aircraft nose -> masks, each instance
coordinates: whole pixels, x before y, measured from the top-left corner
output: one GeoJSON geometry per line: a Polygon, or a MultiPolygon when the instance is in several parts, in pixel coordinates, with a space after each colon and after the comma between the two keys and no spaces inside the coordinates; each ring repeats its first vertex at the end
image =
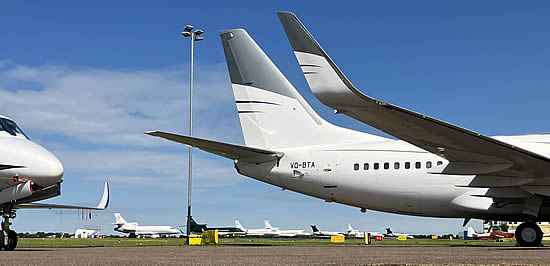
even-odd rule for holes
{"type": "Polygon", "coordinates": [[[32,178],[35,183],[41,186],[49,186],[61,182],[61,178],[63,177],[64,173],[64,169],[62,163],[51,153],[46,156],[43,153],[40,159],[40,163],[34,166],[36,167],[35,172],[32,178]]]}
{"type": "Polygon", "coordinates": [[[29,168],[33,172],[28,175],[33,179],[33,181],[37,184],[41,186],[49,186],[60,182],[64,174],[64,169],[62,164],[58,158],[54,155],[45,149],[37,145],[36,146],[33,162],[29,168]]]}
{"type": "Polygon", "coordinates": [[[54,181],[60,181],[64,174],[64,169],[62,163],[52,154],[51,158],[48,158],[46,164],[44,171],[43,177],[47,179],[50,179],[54,181]]]}

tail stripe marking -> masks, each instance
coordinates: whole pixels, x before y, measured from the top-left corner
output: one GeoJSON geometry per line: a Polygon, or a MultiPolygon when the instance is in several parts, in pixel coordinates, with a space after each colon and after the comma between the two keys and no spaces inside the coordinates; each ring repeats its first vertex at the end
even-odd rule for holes
{"type": "Polygon", "coordinates": [[[241,100],[237,100],[236,103],[257,103],[264,104],[277,105],[281,105],[277,103],[276,103],[261,101],[255,101],[241,100]]]}
{"type": "Polygon", "coordinates": [[[261,111],[238,111],[239,114],[244,113],[264,113],[261,111]]]}

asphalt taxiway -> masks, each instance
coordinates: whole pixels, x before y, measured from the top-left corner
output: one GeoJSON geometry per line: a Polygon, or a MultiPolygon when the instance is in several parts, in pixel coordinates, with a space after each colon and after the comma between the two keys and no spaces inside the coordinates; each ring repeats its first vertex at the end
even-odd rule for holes
{"type": "Polygon", "coordinates": [[[178,247],[141,247],[53,248],[27,249],[23,248],[10,252],[1,252],[0,259],[0,265],[169,265],[173,264],[204,265],[328,265],[389,264],[546,264],[550,262],[550,248],[479,247],[425,246],[333,246],[329,247],[301,246],[180,246],[178,247]]]}

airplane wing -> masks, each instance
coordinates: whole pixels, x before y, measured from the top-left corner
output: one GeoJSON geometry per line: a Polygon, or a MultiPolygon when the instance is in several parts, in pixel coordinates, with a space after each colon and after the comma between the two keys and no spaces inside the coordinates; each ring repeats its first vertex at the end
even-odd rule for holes
{"type": "Polygon", "coordinates": [[[100,210],[104,210],[108,206],[109,202],[109,187],[106,181],[104,188],[102,199],[96,207],[85,206],[71,205],[52,204],[46,203],[32,203],[16,204],[15,208],[22,209],[81,209],[100,210]]]}
{"type": "Polygon", "coordinates": [[[332,108],[338,113],[342,113],[423,149],[447,159],[450,163],[437,169],[432,169],[433,173],[472,175],[494,175],[516,179],[524,178],[526,183],[530,182],[535,178],[550,177],[550,158],[495,139],[419,113],[375,99],[364,94],[354,87],[293,13],[279,11],[278,15],[288,38],[306,78],[315,96],[326,105],[332,108]]]}
{"type": "Polygon", "coordinates": [[[163,138],[180,143],[195,147],[204,151],[216,154],[233,160],[238,159],[247,162],[260,163],[277,160],[283,157],[284,153],[261,149],[238,145],[191,137],[158,131],[151,131],[144,133],[146,134],[163,138]]]}

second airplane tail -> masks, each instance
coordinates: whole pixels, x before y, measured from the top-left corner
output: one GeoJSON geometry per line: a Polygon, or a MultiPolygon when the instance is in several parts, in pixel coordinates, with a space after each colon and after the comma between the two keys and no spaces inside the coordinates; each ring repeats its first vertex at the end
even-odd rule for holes
{"type": "Polygon", "coordinates": [[[247,232],[247,229],[242,226],[239,221],[240,220],[235,220],[235,227],[239,229],[244,232],[247,232]]]}
{"type": "Polygon", "coordinates": [[[115,220],[116,222],[114,223],[118,225],[125,224],[127,223],[124,218],[119,214],[121,213],[116,213],[114,214],[115,218],[115,220]]]}

